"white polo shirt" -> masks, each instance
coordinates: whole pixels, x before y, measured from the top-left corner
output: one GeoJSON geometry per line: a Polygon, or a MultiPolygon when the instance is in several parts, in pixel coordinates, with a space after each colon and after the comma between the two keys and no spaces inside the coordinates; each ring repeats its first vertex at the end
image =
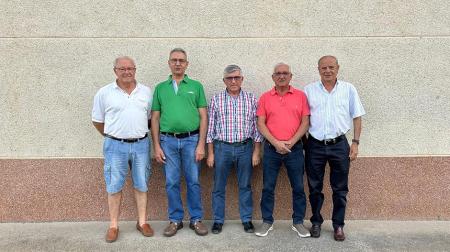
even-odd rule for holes
{"type": "Polygon", "coordinates": [[[151,89],[150,88],[139,83],[137,83],[136,87],[131,94],[127,93],[118,86],[116,82],[113,82],[100,89],[95,96],[92,113],[92,121],[105,124],[104,129],[104,133],[120,139],[141,138],[149,131],[148,126],[148,120],[150,120],[152,99],[151,89]]]}
{"type": "Polygon", "coordinates": [[[348,132],[353,127],[353,119],[361,116],[365,114],[365,111],[359,97],[355,87],[351,84],[343,81],[338,80],[332,91],[328,92],[323,85],[321,81],[318,81],[307,85],[304,89],[307,96],[310,109],[310,124],[309,133],[315,138],[319,140],[330,139],[335,138],[348,132]]]}

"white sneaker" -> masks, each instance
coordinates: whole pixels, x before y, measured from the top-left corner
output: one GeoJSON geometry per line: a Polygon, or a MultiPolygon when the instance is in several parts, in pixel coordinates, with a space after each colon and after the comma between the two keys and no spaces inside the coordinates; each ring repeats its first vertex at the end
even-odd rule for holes
{"type": "Polygon", "coordinates": [[[258,228],[255,232],[255,235],[262,237],[264,237],[268,235],[269,231],[272,231],[273,229],[273,224],[265,223],[263,222],[258,228]]]}
{"type": "Polygon", "coordinates": [[[303,224],[293,224],[292,226],[292,230],[296,232],[297,232],[298,235],[303,238],[310,237],[311,235],[309,231],[305,228],[303,224]]]}

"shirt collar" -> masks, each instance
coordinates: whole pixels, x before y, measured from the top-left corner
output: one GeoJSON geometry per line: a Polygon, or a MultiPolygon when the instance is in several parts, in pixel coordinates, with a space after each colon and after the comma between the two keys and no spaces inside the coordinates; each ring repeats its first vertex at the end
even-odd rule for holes
{"type": "MultiPolygon", "coordinates": [[[[189,78],[187,74],[185,74],[184,77],[181,82],[188,83],[188,80],[189,78]]],[[[169,75],[168,82],[168,84],[172,84],[173,82],[173,80],[172,75],[169,75]]]]}
{"type": "MultiPolygon", "coordinates": [[[[117,82],[117,78],[116,81],[113,83],[115,83],[114,88],[117,89],[121,89],[118,84],[117,82]]],[[[134,88],[133,92],[139,88],[140,84],[136,81],[135,80],[136,85],[135,90],[134,88]]]]}
{"type": "MultiPolygon", "coordinates": [[[[278,94],[276,90],[275,86],[271,89],[270,93],[271,95],[275,95],[278,94]]],[[[293,93],[294,91],[293,87],[290,85],[289,84],[289,88],[287,93],[293,93]]]]}
{"type": "MultiPolygon", "coordinates": [[[[226,88],[224,91],[224,93],[225,95],[230,97],[233,98],[235,98],[229,94],[226,88]]],[[[242,96],[243,94],[242,89],[241,89],[238,96],[236,97],[238,98],[242,96]]]]}
{"type": "MultiPolygon", "coordinates": [[[[320,83],[320,88],[324,91],[328,93],[328,92],[325,87],[321,80],[319,81],[320,83]]],[[[335,85],[330,93],[333,93],[334,91],[337,87],[339,83],[339,80],[336,80],[336,84],[335,85]]]]}

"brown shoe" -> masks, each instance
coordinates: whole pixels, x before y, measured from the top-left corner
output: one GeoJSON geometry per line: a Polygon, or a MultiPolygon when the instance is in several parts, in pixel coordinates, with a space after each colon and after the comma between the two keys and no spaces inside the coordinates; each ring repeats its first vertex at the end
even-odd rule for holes
{"type": "Polygon", "coordinates": [[[334,239],[337,241],[344,241],[345,239],[345,235],[342,227],[339,227],[334,230],[334,239]]]}
{"type": "Polygon", "coordinates": [[[193,230],[194,230],[196,234],[200,236],[204,236],[208,234],[208,230],[206,226],[200,221],[197,221],[193,223],[190,223],[189,227],[193,230]]]}
{"type": "Polygon", "coordinates": [[[147,237],[149,237],[153,236],[154,232],[150,225],[146,223],[141,226],[139,225],[139,221],[136,225],[137,230],[139,230],[142,234],[143,235],[147,237]]]}
{"type": "Polygon", "coordinates": [[[117,240],[118,239],[119,229],[120,228],[109,228],[106,234],[105,240],[107,241],[105,242],[111,243],[117,240]]]}
{"type": "Polygon", "coordinates": [[[164,229],[163,235],[167,237],[170,237],[176,234],[178,230],[182,229],[183,227],[183,223],[181,222],[178,223],[170,222],[168,226],[164,229]]]}

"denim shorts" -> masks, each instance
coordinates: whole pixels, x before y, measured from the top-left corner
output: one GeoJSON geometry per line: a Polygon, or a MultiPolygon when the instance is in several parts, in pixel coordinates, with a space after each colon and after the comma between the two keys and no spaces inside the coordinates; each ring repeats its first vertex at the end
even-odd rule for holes
{"type": "Polygon", "coordinates": [[[129,168],[131,171],[131,176],[133,183],[133,187],[137,190],[143,192],[148,192],[148,186],[147,186],[151,171],[150,162],[150,141],[148,137],[133,143],[127,143],[109,138],[105,137],[103,146],[104,162],[104,176],[106,185],[106,189],[109,194],[113,194],[121,191],[125,183],[129,168]]]}

